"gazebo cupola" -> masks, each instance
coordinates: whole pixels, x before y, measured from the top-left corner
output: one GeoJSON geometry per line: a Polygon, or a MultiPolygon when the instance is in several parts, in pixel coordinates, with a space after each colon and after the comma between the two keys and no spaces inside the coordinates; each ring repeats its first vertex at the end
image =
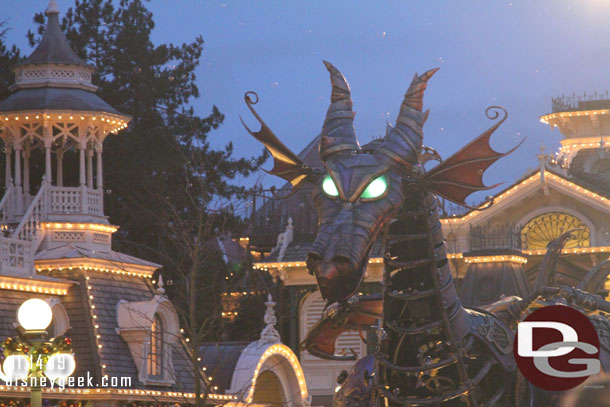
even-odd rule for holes
{"type": "Polygon", "coordinates": [[[5,192],[0,204],[0,250],[20,254],[7,265],[0,259],[0,272],[8,270],[16,272],[33,267],[32,259],[44,236],[43,229],[50,227],[106,228],[108,221],[103,212],[103,184],[102,145],[108,134],[117,132],[126,127],[131,118],[119,112],[96,95],[97,88],[91,81],[95,68],[78,57],[69,46],[60,28],[59,13],[55,0],[51,0],[46,11],[47,25],[42,39],[32,54],[14,67],[15,83],[10,89],[11,93],[0,105],[0,136],[4,143],[5,165],[5,192]],[[66,173],[63,167],[74,169],[78,174],[66,173]]]}
{"type": "Polygon", "coordinates": [[[1,136],[5,144],[5,196],[0,205],[3,223],[17,223],[36,199],[31,193],[36,190],[44,201],[44,212],[48,217],[71,221],[74,217],[84,220],[103,217],[103,202],[102,145],[106,136],[127,126],[130,117],[120,113],[95,94],[97,88],[90,82],[95,69],[80,58],[71,50],[60,28],[56,0],[51,0],[46,11],[48,22],[42,39],[33,53],[14,67],[15,79],[10,96],[0,103],[1,136]],[[79,185],[64,186],[64,152],[75,151],[79,161],[79,185]],[[44,176],[40,179],[30,180],[30,158],[34,150],[44,151],[44,176]]]}
{"type": "Polygon", "coordinates": [[[548,125],[553,129],[557,128],[563,137],[560,141],[561,146],[557,154],[556,161],[563,167],[578,172],[582,171],[592,174],[601,174],[607,180],[610,176],[610,130],[610,98],[607,91],[603,93],[596,93],[592,95],[573,96],[569,97],[564,96],[552,98],[552,112],[540,117],[541,122],[548,125]]]}

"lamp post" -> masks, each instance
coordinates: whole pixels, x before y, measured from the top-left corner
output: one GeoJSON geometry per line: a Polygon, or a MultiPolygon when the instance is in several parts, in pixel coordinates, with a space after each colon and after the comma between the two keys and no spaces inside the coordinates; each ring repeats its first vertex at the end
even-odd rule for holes
{"type": "Polygon", "coordinates": [[[51,382],[63,383],[75,371],[75,361],[72,353],[71,340],[63,336],[59,336],[47,341],[45,337],[47,334],[46,330],[52,321],[52,310],[46,302],[40,299],[29,299],[20,306],[16,317],[22,329],[19,336],[6,338],[3,344],[1,358],[4,358],[0,372],[0,378],[8,383],[12,383],[29,379],[31,390],[31,407],[42,407],[42,394],[41,383],[46,383],[47,379],[51,382]]]}

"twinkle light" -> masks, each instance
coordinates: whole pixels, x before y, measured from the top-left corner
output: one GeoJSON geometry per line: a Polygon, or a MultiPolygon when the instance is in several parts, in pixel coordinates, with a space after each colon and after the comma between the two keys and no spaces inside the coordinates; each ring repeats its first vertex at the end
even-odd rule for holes
{"type": "Polygon", "coordinates": [[[67,295],[68,289],[73,283],[36,281],[31,281],[17,277],[7,276],[0,276],[0,289],[5,290],[21,291],[35,293],[58,295],[67,295]]]}
{"type": "MultiPolygon", "coordinates": [[[[74,264],[69,267],[65,267],[53,264],[36,264],[36,272],[50,272],[54,270],[62,271],[65,268],[71,269],[76,268],[88,271],[92,271],[108,273],[133,277],[146,278],[152,278],[154,269],[151,266],[150,271],[134,271],[127,269],[118,269],[105,267],[94,263],[83,263],[79,264],[74,264]]],[[[87,259],[91,261],[96,259],[87,259]]]]}
{"type": "Polygon", "coordinates": [[[251,385],[248,391],[248,394],[246,398],[246,403],[252,403],[257,379],[261,370],[269,358],[275,355],[281,356],[283,358],[288,361],[295,372],[299,381],[300,395],[302,400],[306,400],[308,397],[308,390],[304,378],[304,374],[298,361],[292,350],[285,345],[281,344],[274,344],[267,349],[260,358],[252,376],[251,385]]]}
{"type": "Polygon", "coordinates": [[[104,224],[90,223],[53,222],[45,222],[44,225],[46,229],[77,229],[75,228],[86,230],[100,231],[105,232],[112,233],[116,232],[120,228],[117,226],[104,224]]]}
{"type": "Polygon", "coordinates": [[[511,262],[521,264],[525,264],[528,260],[524,257],[519,256],[515,255],[496,255],[494,256],[473,256],[463,257],[465,263],[469,264],[472,263],[484,263],[507,262],[511,262]]]}
{"type": "MultiPolygon", "coordinates": [[[[264,263],[266,262],[254,263],[253,266],[254,268],[260,270],[268,271],[269,268],[291,268],[306,267],[306,262],[302,261],[295,261],[291,262],[272,262],[264,263]]],[[[379,264],[383,263],[384,259],[380,257],[369,258],[368,264],[379,264]]]]}
{"type": "MultiPolygon", "coordinates": [[[[47,387],[42,389],[42,394],[81,394],[84,399],[99,400],[100,393],[116,400],[123,401],[126,395],[137,396],[142,400],[147,400],[151,397],[155,397],[160,401],[184,401],[184,399],[191,400],[195,400],[195,393],[177,392],[142,389],[103,388],[76,388],[61,387],[57,386],[52,388],[47,387]]],[[[207,395],[210,399],[224,401],[234,401],[239,399],[234,395],[211,393],[207,395]]],[[[31,391],[30,387],[22,386],[10,386],[0,385],[0,391],[7,390],[26,393],[31,391]]]]}

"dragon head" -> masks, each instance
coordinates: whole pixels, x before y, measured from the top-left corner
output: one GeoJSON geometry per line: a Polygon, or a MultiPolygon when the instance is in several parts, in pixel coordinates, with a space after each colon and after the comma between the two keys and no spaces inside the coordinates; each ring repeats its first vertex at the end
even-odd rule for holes
{"type": "MultiPolygon", "coordinates": [[[[405,203],[407,183],[422,179],[423,165],[429,153],[423,154],[423,126],[430,111],[422,111],[424,93],[428,81],[438,69],[430,70],[421,75],[415,75],[406,93],[394,126],[389,126],[385,138],[373,141],[361,147],[356,136],[350,88],[344,76],[331,64],[325,61],[332,85],[331,100],[321,132],[319,150],[325,171],[317,172],[308,167],[275,136],[251,106],[259,101],[251,98],[252,92],[246,93],[245,99],[248,106],[261,125],[261,131],[253,132],[244,124],[249,133],[264,144],[274,157],[274,166],[270,173],[288,180],[296,190],[305,182],[314,183],[313,198],[318,213],[318,233],[307,258],[307,269],[315,276],[322,295],[329,302],[344,301],[354,294],[363,279],[371,249],[383,227],[405,203]]],[[[496,153],[487,144],[490,135],[499,125],[501,121],[447,160],[448,166],[433,169],[443,180],[426,177],[426,185],[436,185],[436,193],[460,203],[473,191],[487,189],[480,183],[483,171],[494,161],[505,154],[496,153]],[[467,162],[472,178],[458,188],[452,178],[458,163],[467,162]],[[487,155],[484,160],[474,159],[482,151],[487,155]],[[483,143],[488,150],[480,149],[483,143]]]]}
{"type": "Polygon", "coordinates": [[[374,141],[362,147],[358,143],[353,124],[354,116],[349,86],[343,75],[331,63],[325,62],[332,84],[331,101],[322,130],[320,142],[320,155],[326,171],[315,182],[313,198],[318,214],[318,233],[307,259],[307,268],[314,274],[323,297],[329,301],[343,301],[355,292],[363,278],[370,252],[384,224],[403,206],[405,197],[403,180],[417,172],[422,146],[422,127],[429,113],[422,111],[422,100],[427,81],[437,70],[431,70],[420,76],[416,75],[407,91],[394,126],[389,129],[385,139],[374,141]]]}

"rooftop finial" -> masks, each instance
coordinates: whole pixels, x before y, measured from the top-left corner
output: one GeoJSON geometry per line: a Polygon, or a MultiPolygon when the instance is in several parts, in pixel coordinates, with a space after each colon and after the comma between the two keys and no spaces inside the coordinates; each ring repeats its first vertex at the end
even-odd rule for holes
{"type": "Polygon", "coordinates": [[[50,0],[49,3],[49,4],[46,10],[46,15],[53,14],[57,14],[59,13],[59,9],[56,0],[50,0]]]}
{"type": "Polygon", "coordinates": [[[271,294],[269,294],[266,303],[265,301],[266,310],[264,316],[264,321],[266,325],[264,329],[262,330],[260,338],[258,342],[260,345],[265,344],[273,344],[281,342],[280,336],[275,327],[277,320],[274,308],[277,303],[273,302],[271,294]]]}
{"type": "Polygon", "coordinates": [[[157,287],[157,293],[164,296],[165,292],[163,278],[161,274],[159,274],[158,282],[157,287]]]}

